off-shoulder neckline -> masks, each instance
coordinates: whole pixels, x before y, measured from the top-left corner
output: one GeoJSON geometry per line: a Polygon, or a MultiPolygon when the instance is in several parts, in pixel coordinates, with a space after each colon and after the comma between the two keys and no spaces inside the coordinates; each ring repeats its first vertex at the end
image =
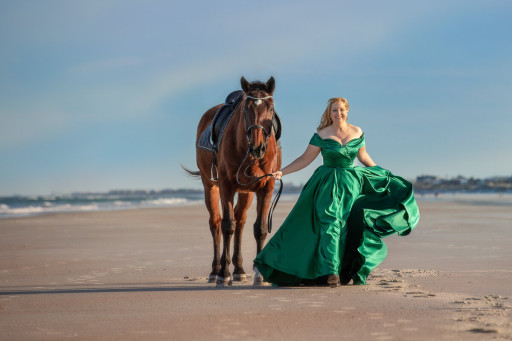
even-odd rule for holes
{"type": "Polygon", "coordinates": [[[350,143],[356,140],[362,139],[364,137],[364,133],[362,133],[362,135],[360,137],[352,139],[346,143],[344,144],[339,141],[335,140],[331,138],[322,138],[318,133],[314,133],[322,140],[330,140],[335,142],[339,144],[344,147],[350,143]]]}

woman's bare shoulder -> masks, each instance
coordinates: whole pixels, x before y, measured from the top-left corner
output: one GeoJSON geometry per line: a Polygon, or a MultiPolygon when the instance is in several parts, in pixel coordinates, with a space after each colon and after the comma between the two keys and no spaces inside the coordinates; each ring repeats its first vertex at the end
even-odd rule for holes
{"type": "Polygon", "coordinates": [[[328,127],[322,128],[324,129],[317,130],[317,132],[316,132],[320,137],[325,138],[326,138],[332,135],[332,130],[329,125],[328,127]]]}
{"type": "Polygon", "coordinates": [[[353,125],[350,125],[350,127],[354,135],[358,135],[358,137],[362,135],[362,133],[363,133],[361,128],[357,126],[353,125]]]}

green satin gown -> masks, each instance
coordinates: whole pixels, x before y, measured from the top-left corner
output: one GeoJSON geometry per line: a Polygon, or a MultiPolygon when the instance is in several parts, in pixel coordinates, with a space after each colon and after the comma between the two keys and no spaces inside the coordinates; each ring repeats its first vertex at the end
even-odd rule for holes
{"type": "Polygon", "coordinates": [[[279,285],[298,285],[308,280],[314,280],[330,274],[339,274],[343,285],[352,280],[354,284],[365,284],[369,273],[383,261],[387,254],[387,248],[381,238],[397,233],[402,236],[409,234],[419,221],[419,212],[413,193],[412,185],[407,181],[378,166],[364,168],[352,165],[359,149],[365,145],[364,133],[360,138],[354,139],[343,145],[333,139],[322,139],[316,132],[311,139],[310,144],[320,147],[324,165],[319,167],[305,185],[295,205],[283,224],[255,259],[254,263],[266,281],[279,285]]]}

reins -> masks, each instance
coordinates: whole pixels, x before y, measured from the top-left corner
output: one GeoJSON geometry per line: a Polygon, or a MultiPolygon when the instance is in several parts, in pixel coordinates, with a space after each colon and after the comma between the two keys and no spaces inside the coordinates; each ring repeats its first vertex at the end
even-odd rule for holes
{"type": "MultiPolygon", "coordinates": [[[[254,158],[244,170],[244,174],[247,178],[252,179],[247,183],[241,183],[239,179],[239,174],[241,169],[243,165],[247,159],[250,153],[250,148],[248,148],[245,156],[236,173],[236,180],[239,185],[244,186],[248,186],[253,184],[257,182],[266,177],[272,177],[271,173],[256,177],[247,174],[247,170],[253,165],[256,160],[254,158]]],[[[283,183],[281,179],[279,179],[280,182],[280,186],[277,194],[274,198],[269,209],[267,222],[268,228],[268,232],[271,233],[272,227],[272,219],[273,213],[281,195],[283,187],[283,183]]],[[[249,141],[249,133],[251,129],[256,128],[262,129],[265,133],[266,137],[265,140],[265,144],[272,132],[272,127],[269,134],[262,125],[250,125],[246,130],[246,136],[249,141]]],[[[272,96],[268,96],[260,98],[249,96],[247,95],[246,97],[260,102],[265,99],[272,98],[272,96]]],[[[246,109],[244,104],[244,116],[244,121],[246,121],[246,109]]]]}
{"type": "MultiPolygon", "coordinates": [[[[255,161],[254,158],[250,164],[244,169],[244,175],[248,178],[254,179],[246,183],[241,183],[239,179],[239,173],[249,154],[249,150],[248,150],[244,159],[240,165],[237,171],[236,176],[236,180],[239,185],[244,186],[248,186],[253,184],[257,182],[266,177],[272,177],[272,173],[261,175],[263,176],[256,177],[246,174],[247,169],[253,165],[255,161]]],[[[269,209],[267,222],[268,228],[268,232],[271,233],[272,229],[272,219],[273,213],[281,195],[283,188],[283,183],[281,179],[279,179],[280,183],[280,186],[277,194],[274,198],[269,209]]]]}

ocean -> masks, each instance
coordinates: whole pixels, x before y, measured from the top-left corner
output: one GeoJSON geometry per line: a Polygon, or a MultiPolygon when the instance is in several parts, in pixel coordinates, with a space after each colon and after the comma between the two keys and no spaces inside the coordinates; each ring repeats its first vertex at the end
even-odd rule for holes
{"type": "Polygon", "coordinates": [[[167,207],[200,204],[204,202],[203,190],[164,190],[162,191],[111,191],[107,193],[85,193],[57,194],[37,196],[10,196],[0,197],[0,219],[5,218],[20,217],[41,214],[63,212],[104,211],[142,208],[161,207],[167,207]]]}
{"type": "Polygon", "coordinates": [[[499,192],[445,192],[434,194],[436,193],[421,193],[415,192],[415,197],[418,202],[424,201],[429,202],[442,202],[475,205],[501,205],[512,206],[512,193],[510,192],[505,193],[499,192]]]}
{"type": "MultiPolygon", "coordinates": [[[[162,207],[197,205],[204,205],[203,190],[181,189],[179,190],[145,191],[135,190],[112,191],[105,193],[85,193],[57,194],[37,196],[10,196],[0,197],[0,219],[7,218],[20,217],[50,213],[69,212],[102,211],[162,207]]],[[[453,193],[440,193],[436,195],[432,193],[416,193],[415,197],[419,201],[433,202],[431,201],[484,205],[512,205],[512,193],[453,193]]],[[[281,197],[280,201],[295,201],[299,194],[295,187],[291,187],[291,192],[285,191],[281,197]]]]}

